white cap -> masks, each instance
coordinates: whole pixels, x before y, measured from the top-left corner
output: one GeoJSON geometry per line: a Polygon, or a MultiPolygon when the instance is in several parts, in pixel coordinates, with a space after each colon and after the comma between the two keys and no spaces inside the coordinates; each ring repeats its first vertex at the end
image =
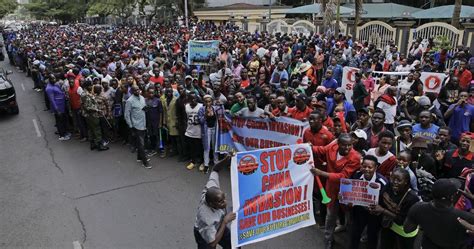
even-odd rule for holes
{"type": "Polygon", "coordinates": [[[367,140],[367,136],[366,132],[360,129],[355,129],[357,130],[353,131],[353,134],[360,139],[362,139],[367,140]]]}
{"type": "Polygon", "coordinates": [[[299,87],[303,89],[307,89],[309,86],[309,80],[307,76],[304,76],[302,79],[302,80],[299,85],[299,87]]]}

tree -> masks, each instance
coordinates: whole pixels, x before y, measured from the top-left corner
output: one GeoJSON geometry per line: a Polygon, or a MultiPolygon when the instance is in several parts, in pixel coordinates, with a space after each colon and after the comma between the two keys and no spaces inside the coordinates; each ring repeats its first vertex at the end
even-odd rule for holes
{"type": "Polygon", "coordinates": [[[321,4],[320,8],[321,16],[324,16],[324,14],[326,10],[327,2],[327,0],[320,0],[320,6],[321,4]]]}
{"type": "Polygon", "coordinates": [[[148,0],[92,0],[89,4],[87,12],[87,16],[92,16],[97,15],[101,18],[108,17],[106,16],[114,15],[119,17],[123,20],[128,18],[132,15],[136,5],[141,3],[146,5],[148,2],[148,0]]]}
{"type": "Polygon", "coordinates": [[[322,6],[321,10],[322,12],[324,8],[324,12],[322,13],[323,19],[323,24],[325,28],[324,32],[330,31],[332,26],[332,22],[334,19],[335,14],[337,6],[337,0],[321,0],[321,6],[322,6]]]}
{"type": "Polygon", "coordinates": [[[111,4],[109,0],[96,0],[91,2],[88,8],[87,13],[88,16],[92,16],[97,15],[102,18],[106,17],[114,13],[114,9],[112,4],[111,4]]]}
{"type": "Polygon", "coordinates": [[[85,17],[86,12],[87,8],[87,0],[33,0],[29,3],[25,4],[25,8],[36,18],[41,19],[57,20],[63,23],[69,23],[67,22],[77,21],[85,17]]]}
{"type": "Polygon", "coordinates": [[[462,0],[455,0],[455,2],[453,14],[451,25],[452,25],[457,28],[461,27],[460,26],[460,17],[462,2],[462,0]]]}
{"type": "Polygon", "coordinates": [[[136,5],[136,1],[134,0],[113,0],[112,3],[113,1],[112,5],[114,10],[114,14],[121,18],[126,19],[128,19],[133,13],[133,11],[136,5]]]}
{"type": "Polygon", "coordinates": [[[353,32],[355,33],[357,32],[357,28],[358,24],[360,21],[360,16],[362,11],[363,1],[364,0],[355,0],[355,8],[354,19],[354,23],[353,32]]]}
{"type": "Polygon", "coordinates": [[[151,10],[145,14],[146,17],[148,22],[151,22],[155,17],[159,16],[161,20],[166,20],[170,13],[171,13],[171,15],[175,14],[177,8],[176,3],[176,1],[172,0],[148,0],[148,4],[151,6],[151,10]]]}
{"type": "Polygon", "coordinates": [[[14,0],[0,0],[0,19],[9,14],[13,12],[14,12],[18,5],[16,1],[14,0]]]}

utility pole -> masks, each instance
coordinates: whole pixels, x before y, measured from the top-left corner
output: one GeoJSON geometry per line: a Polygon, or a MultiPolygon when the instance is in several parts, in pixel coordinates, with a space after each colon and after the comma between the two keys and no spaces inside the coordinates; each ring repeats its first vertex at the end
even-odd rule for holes
{"type": "Polygon", "coordinates": [[[269,13],[268,18],[269,16],[269,23],[271,20],[271,10],[272,0],[269,0],[269,13]]]}
{"type": "Polygon", "coordinates": [[[184,0],[185,14],[185,24],[186,28],[190,28],[188,26],[188,0],[184,0]]]}

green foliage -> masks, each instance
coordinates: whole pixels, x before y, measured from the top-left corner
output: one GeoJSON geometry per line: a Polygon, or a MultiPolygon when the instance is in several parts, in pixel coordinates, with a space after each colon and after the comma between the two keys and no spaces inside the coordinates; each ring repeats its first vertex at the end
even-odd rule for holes
{"type": "Polygon", "coordinates": [[[14,12],[18,5],[16,1],[14,0],[0,0],[0,18],[2,18],[7,15],[13,12],[14,12]]]}
{"type": "MultiPolygon", "coordinates": [[[[173,0],[30,0],[32,1],[24,6],[34,18],[46,20],[58,20],[64,23],[82,19],[87,16],[93,16],[98,15],[99,17],[116,16],[125,19],[131,16],[136,8],[138,8],[139,15],[145,17],[150,20],[156,17],[159,17],[161,13],[169,13],[174,11],[179,1],[173,0]]],[[[14,0],[0,0],[0,2],[5,1],[16,1],[14,0]]],[[[194,0],[197,1],[205,1],[203,0],[194,0]]]]}
{"type": "Polygon", "coordinates": [[[443,49],[450,50],[453,48],[452,45],[452,41],[446,36],[438,36],[433,40],[435,45],[433,49],[435,51],[440,51],[443,49]]]}
{"type": "Polygon", "coordinates": [[[24,6],[35,18],[40,19],[58,20],[65,23],[73,21],[79,20],[84,17],[87,9],[86,0],[34,0],[24,6]]]}
{"type": "Polygon", "coordinates": [[[111,15],[114,11],[113,6],[106,1],[105,0],[103,1],[95,1],[90,4],[88,9],[87,11],[87,15],[92,16],[97,15],[101,17],[105,17],[111,15]]]}
{"type": "MultiPolygon", "coordinates": [[[[94,0],[89,3],[87,14],[90,15],[98,15],[101,17],[105,17],[111,15],[115,15],[123,18],[127,18],[131,16],[136,5],[138,1],[134,0],[94,0]]],[[[145,0],[138,0],[143,1],[145,0]]]]}

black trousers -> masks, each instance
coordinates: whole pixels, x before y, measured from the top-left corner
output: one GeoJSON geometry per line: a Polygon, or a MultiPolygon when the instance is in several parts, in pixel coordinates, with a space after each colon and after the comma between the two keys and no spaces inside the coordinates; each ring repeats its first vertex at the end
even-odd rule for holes
{"type": "Polygon", "coordinates": [[[138,130],[134,128],[131,129],[132,133],[133,144],[136,146],[137,150],[137,160],[143,160],[143,163],[147,164],[146,163],[146,161],[144,161],[146,159],[145,150],[145,137],[146,131],[144,130],[138,130]]]}
{"type": "Polygon", "coordinates": [[[67,117],[65,113],[55,113],[54,115],[58,133],[60,137],[64,137],[66,135],[67,131],[67,117]]]}
{"type": "MultiPolygon", "coordinates": [[[[230,249],[231,247],[231,241],[230,230],[226,227],[224,231],[224,234],[222,238],[219,242],[218,244],[224,249],[230,249]]],[[[198,228],[194,228],[194,234],[195,240],[198,246],[197,248],[200,249],[214,249],[209,246],[209,245],[202,237],[197,229],[198,228]]]]}
{"type": "Polygon", "coordinates": [[[189,154],[192,163],[196,164],[200,164],[203,163],[203,149],[202,140],[203,139],[187,137],[186,135],[186,141],[187,151],[189,154]]]}
{"type": "Polygon", "coordinates": [[[364,209],[361,207],[354,207],[352,215],[352,221],[350,241],[351,241],[350,249],[358,249],[359,247],[361,235],[365,227],[367,226],[367,236],[368,240],[367,249],[376,249],[378,241],[378,236],[381,226],[381,216],[371,215],[366,211],[359,209],[364,209]]]}
{"type": "Polygon", "coordinates": [[[397,234],[391,230],[387,228],[383,228],[381,229],[380,238],[380,248],[387,249],[410,249],[414,248],[414,244],[416,237],[408,238],[403,237],[397,234]]]}
{"type": "Polygon", "coordinates": [[[326,218],[327,213],[327,209],[326,204],[323,204],[322,202],[322,198],[321,194],[319,190],[315,190],[313,193],[313,202],[314,206],[313,211],[317,224],[324,227],[326,218]],[[319,211],[319,215],[318,216],[317,211],[319,211]]]}

